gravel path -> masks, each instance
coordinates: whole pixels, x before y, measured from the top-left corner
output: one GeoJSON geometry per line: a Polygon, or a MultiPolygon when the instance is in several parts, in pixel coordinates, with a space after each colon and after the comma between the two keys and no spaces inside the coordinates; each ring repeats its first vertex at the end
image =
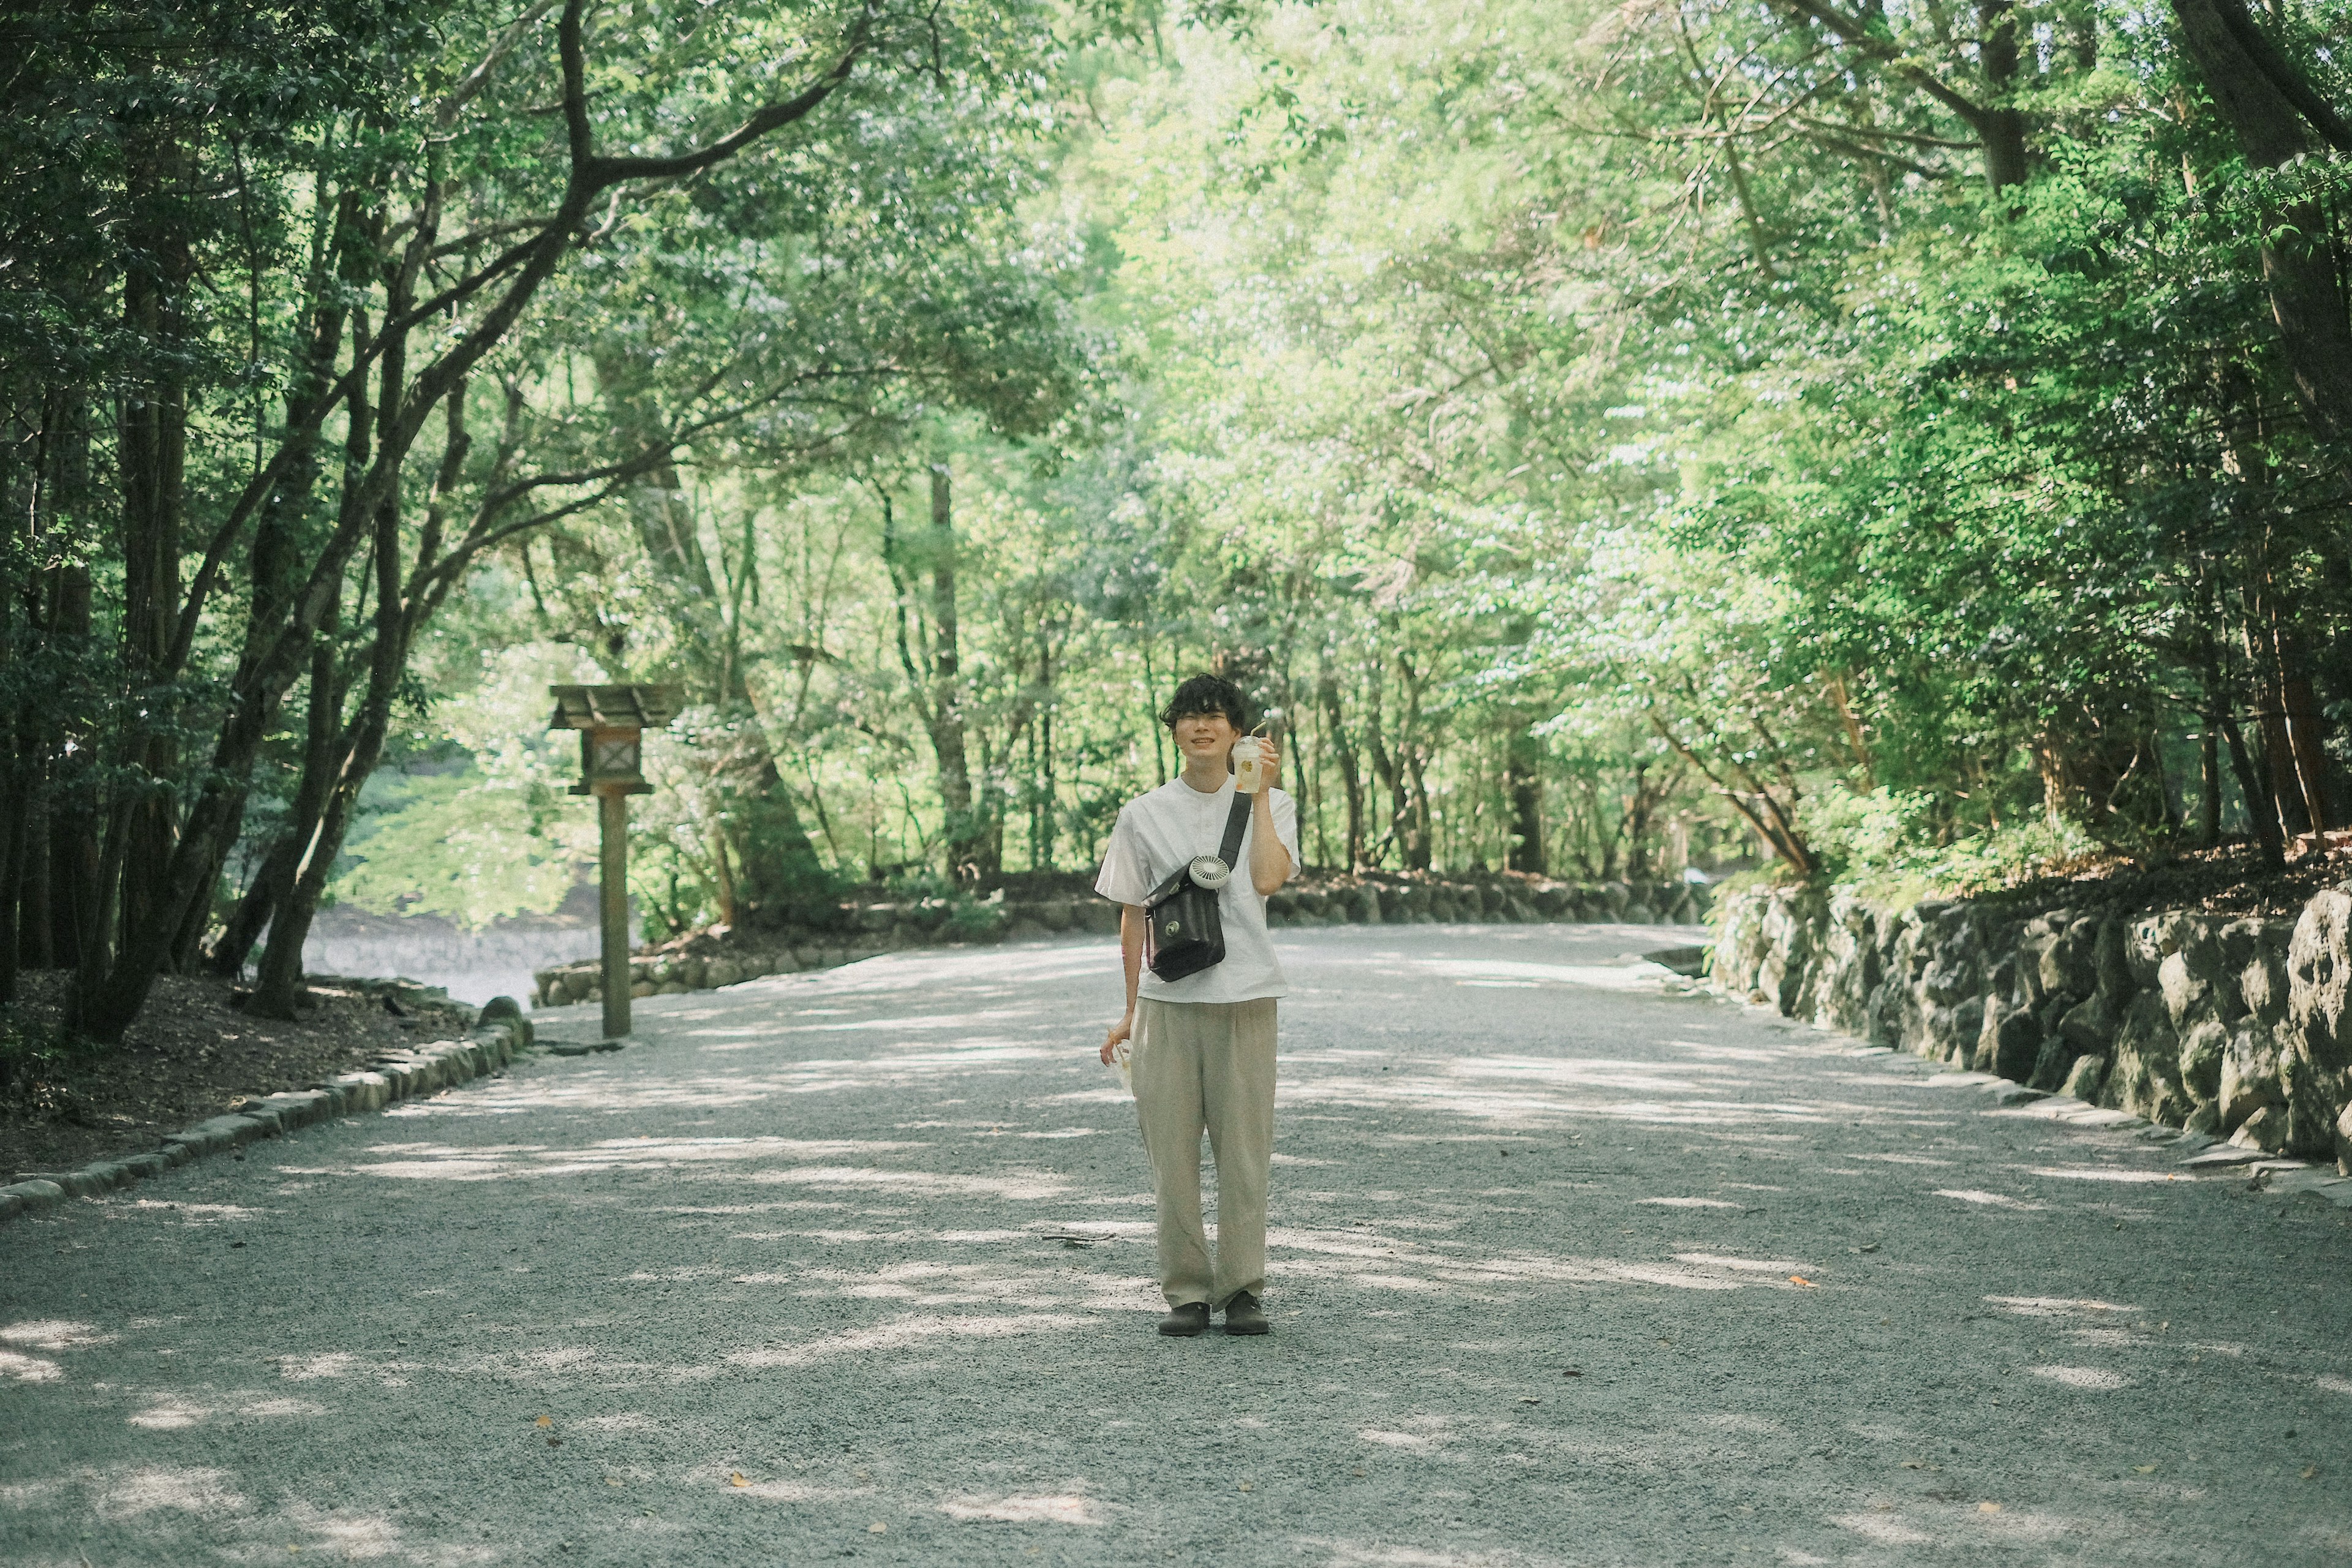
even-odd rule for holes
{"type": "MultiPolygon", "coordinates": [[[[1267,1340],[1157,1338],[1147,1178],[1127,1101],[1091,1053],[1116,1000],[1115,963],[1097,941],[901,957],[639,1005],[639,1040],[619,1055],[552,1058],[391,1113],[314,1129],[0,1230],[0,1560],[43,1568],[344,1559],[419,1563],[1181,1563],[1378,1564],[1900,1563],[2339,1563],[2352,1561],[2352,1212],[2180,1175],[2162,1148],[2003,1111],[1909,1059],[1856,1058],[1846,1043],[1669,988],[1625,953],[1671,938],[1654,927],[1347,928],[1277,933],[1297,990],[1286,1005],[1267,1340]]],[[[593,1027],[578,1008],[539,1016],[550,1034],[593,1027]]]]}

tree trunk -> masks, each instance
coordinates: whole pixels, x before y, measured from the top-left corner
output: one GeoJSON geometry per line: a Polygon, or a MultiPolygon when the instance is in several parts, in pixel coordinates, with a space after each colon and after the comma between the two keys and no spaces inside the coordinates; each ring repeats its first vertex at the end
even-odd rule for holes
{"type": "MultiPolygon", "coordinates": [[[[2326,143],[2352,152],[2352,132],[2261,30],[2238,0],[2173,0],[2180,47],[2198,71],[2248,163],[2260,169],[2276,168],[2326,143]]],[[[2263,278],[2300,405],[2315,434],[2332,444],[2352,439],[2352,319],[2333,246],[2328,215],[2318,200],[2307,200],[2261,215],[2263,278]]]]}
{"type": "MultiPolygon", "coordinates": [[[[175,705],[162,688],[169,680],[181,601],[180,560],[186,450],[186,389],[178,374],[161,367],[176,362],[194,257],[178,211],[194,160],[169,131],[136,132],[127,140],[126,206],[136,216],[121,291],[125,335],[152,360],[122,395],[118,427],[125,673],[133,685],[133,706],[166,715],[175,705]]],[[[177,773],[178,753],[166,724],[155,724],[137,738],[128,760],[144,775],[131,807],[121,909],[126,929],[136,929],[155,917],[177,826],[168,783],[177,773]]]]}
{"type": "Polygon", "coordinates": [[[1329,752],[1341,775],[1346,812],[1345,866],[1357,873],[1369,868],[1366,838],[1365,791],[1356,748],[1349,739],[1343,720],[1338,679],[1327,668],[1318,681],[1318,701],[1325,716],[1329,752]]]}
{"type": "Polygon", "coordinates": [[[976,811],[968,763],[960,660],[955,542],[950,468],[943,460],[929,468],[930,532],[928,547],[932,573],[930,616],[932,651],[931,732],[945,816],[950,874],[970,878],[992,870],[986,849],[988,837],[976,811]]]}
{"type": "Polygon", "coordinates": [[[230,918],[208,958],[210,972],[228,978],[240,974],[254,947],[279,911],[289,906],[304,856],[316,834],[335,764],[335,743],[341,731],[344,692],[334,638],[341,616],[339,605],[323,624],[313,647],[302,769],[287,823],[230,918]]]}
{"type": "Polygon", "coordinates": [[[2220,843],[2221,814],[2221,782],[2220,770],[2218,741],[2213,722],[2203,724],[2200,739],[2200,840],[2202,847],[2210,849],[2220,843]]]}
{"type": "Polygon", "coordinates": [[[373,576],[378,592],[375,627],[362,708],[335,747],[332,782],[321,795],[319,813],[292,883],[273,911],[268,942],[248,1009],[257,1016],[294,1018],[302,976],[302,951],[319,902],[348,831],[360,791],[379,763],[400,680],[406,668],[410,631],[404,599],[400,542],[400,512],[396,500],[387,499],[377,510],[373,576]]]}
{"type": "Polygon", "coordinates": [[[1540,767],[1543,752],[1540,743],[1523,728],[1517,728],[1508,738],[1507,758],[1507,785],[1513,815],[1512,840],[1506,862],[1510,870],[1543,875],[1548,871],[1542,810],[1543,785],[1540,767]]]}
{"type": "Polygon", "coordinates": [[[2261,785],[2235,717],[2224,712],[2219,721],[2248,814],[2250,825],[2266,870],[2278,871],[2284,868],[2284,847],[2273,801],[2261,785]]]}
{"type": "Polygon", "coordinates": [[[1979,57],[1989,89],[1989,104],[1979,129],[1988,182],[1995,191],[2023,184],[2030,174],[2024,114],[2007,101],[2017,87],[2020,61],[2016,18],[2012,0],[1979,0],[1979,57]]]}
{"type": "Polygon", "coordinates": [[[1055,862],[1057,826],[1055,811],[1056,794],[1054,730],[1055,707],[1051,646],[1040,636],[1038,684],[1040,688],[1035,732],[1038,738],[1036,825],[1031,833],[1031,855],[1033,869],[1053,870],[1055,862]]]}

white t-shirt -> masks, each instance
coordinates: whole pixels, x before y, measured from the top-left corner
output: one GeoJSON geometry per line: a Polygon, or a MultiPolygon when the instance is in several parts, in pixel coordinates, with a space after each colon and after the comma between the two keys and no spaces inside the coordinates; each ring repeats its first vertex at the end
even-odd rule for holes
{"type": "MultiPolygon", "coordinates": [[[[1198,855],[1219,853],[1235,790],[1231,776],[1215,794],[1202,794],[1180,777],[1125,805],[1111,836],[1095,890],[1118,903],[1141,906],[1166,877],[1198,855]]],[[[1255,826],[1254,807],[1247,819],[1234,874],[1220,892],[1219,911],[1226,954],[1223,962],[1176,982],[1162,981],[1145,969],[1139,994],[1169,1002],[1226,1003],[1284,996],[1287,990],[1266,930],[1265,897],[1257,893],[1248,869],[1255,826]]],[[[1288,853],[1292,877],[1300,867],[1296,804],[1286,792],[1271,790],[1270,808],[1279,839],[1288,853]]]]}

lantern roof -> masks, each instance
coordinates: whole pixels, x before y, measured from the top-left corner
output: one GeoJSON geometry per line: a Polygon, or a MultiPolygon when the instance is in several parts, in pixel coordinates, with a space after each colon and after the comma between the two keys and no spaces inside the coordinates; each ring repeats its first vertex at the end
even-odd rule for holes
{"type": "Polygon", "coordinates": [[[662,729],[667,727],[684,705],[682,689],[675,685],[553,685],[549,689],[557,704],[548,724],[551,730],[662,729]]]}

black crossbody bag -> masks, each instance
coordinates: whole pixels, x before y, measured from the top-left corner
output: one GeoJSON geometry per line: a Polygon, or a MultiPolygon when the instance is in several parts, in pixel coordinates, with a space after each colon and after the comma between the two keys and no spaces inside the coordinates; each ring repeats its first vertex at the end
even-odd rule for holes
{"type": "Polygon", "coordinates": [[[1219,906],[1221,891],[1235,867],[1254,796],[1236,792],[1218,856],[1198,856],[1171,874],[1146,900],[1146,963],[1152,974],[1164,981],[1181,980],[1223,962],[1225,952],[1219,906]]]}

